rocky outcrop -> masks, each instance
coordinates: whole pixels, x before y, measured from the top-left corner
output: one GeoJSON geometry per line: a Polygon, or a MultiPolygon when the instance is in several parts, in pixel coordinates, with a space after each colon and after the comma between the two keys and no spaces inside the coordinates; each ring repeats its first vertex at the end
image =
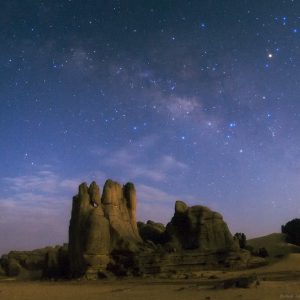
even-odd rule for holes
{"type": "Polygon", "coordinates": [[[102,198],[101,201],[105,216],[109,222],[111,234],[111,251],[123,251],[125,250],[134,251],[138,250],[137,245],[141,240],[138,232],[136,220],[136,193],[134,185],[130,183],[125,184],[123,187],[118,183],[111,180],[107,180],[104,185],[102,198]]]}
{"type": "Polygon", "coordinates": [[[165,236],[166,227],[161,223],[157,223],[150,220],[148,220],[146,224],[142,222],[137,222],[139,233],[144,242],[150,241],[154,243],[155,244],[165,244],[166,240],[166,234],[165,236]]]}
{"type": "Polygon", "coordinates": [[[16,277],[22,279],[29,279],[52,278],[67,278],[69,269],[68,262],[68,251],[67,245],[63,245],[65,246],[48,247],[31,251],[12,251],[7,254],[1,257],[0,264],[6,275],[12,277],[16,277]]]}
{"type": "Polygon", "coordinates": [[[104,217],[104,213],[101,204],[101,194],[99,188],[94,181],[89,187],[83,182],[79,187],[78,194],[73,197],[73,201],[72,212],[69,229],[69,247],[70,269],[70,273],[72,277],[76,277],[84,275],[91,268],[96,267],[98,271],[104,271],[109,260],[110,242],[110,230],[108,220],[104,217]]]}
{"type": "Polygon", "coordinates": [[[93,181],[89,186],[83,182],[79,187],[77,195],[73,197],[71,218],[69,228],[69,244],[62,247],[49,247],[32,251],[19,252],[14,250],[0,259],[0,273],[24,279],[38,278],[85,277],[89,279],[94,279],[111,275],[122,276],[133,275],[170,276],[202,270],[242,268],[262,265],[264,260],[254,260],[248,251],[240,249],[237,241],[232,236],[221,215],[203,206],[193,206],[189,207],[182,201],[175,202],[175,212],[173,217],[166,227],[162,224],[150,221],[146,223],[136,222],[136,207],[137,203],[135,186],[130,182],[123,186],[109,179],[105,182],[102,194],[98,185],[93,181]]]}
{"type": "Polygon", "coordinates": [[[208,251],[213,251],[236,250],[239,248],[237,244],[234,240],[229,230],[227,225],[223,220],[222,216],[219,213],[215,212],[204,206],[196,206],[188,207],[183,201],[176,201],[175,206],[175,213],[171,221],[166,228],[166,239],[175,250],[195,250],[203,252],[208,251]]]}
{"type": "Polygon", "coordinates": [[[102,196],[99,188],[94,181],[88,188],[86,183],[81,184],[77,195],[73,199],[72,213],[69,230],[69,244],[70,272],[72,277],[76,277],[84,275],[95,277],[105,275],[107,265],[111,260],[111,254],[120,251],[128,251],[132,252],[136,251],[141,240],[138,233],[136,221],[136,193],[133,183],[128,183],[122,187],[120,184],[109,179],[105,183],[102,196]]]}
{"type": "Polygon", "coordinates": [[[149,240],[156,245],[152,253],[140,253],[139,260],[139,269],[141,273],[162,276],[173,276],[172,274],[190,273],[194,271],[216,269],[228,269],[245,268],[261,262],[253,261],[249,252],[240,249],[237,241],[235,241],[221,215],[203,206],[195,206],[189,207],[182,201],[175,202],[175,212],[171,221],[167,224],[166,228],[156,223],[149,221],[147,224],[139,223],[139,229],[141,235],[145,241],[149,240]]]}

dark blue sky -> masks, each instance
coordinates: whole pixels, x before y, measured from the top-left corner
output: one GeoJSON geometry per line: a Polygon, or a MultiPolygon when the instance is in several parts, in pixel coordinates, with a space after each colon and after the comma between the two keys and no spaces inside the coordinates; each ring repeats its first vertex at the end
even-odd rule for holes
{"type": "Polygon", "coordinates": [[[166,223],[172,217],[175,200],[181,199],[191,204],[204,204],[222,213],[232,232],[241,231],[250,237],[279,231],[281,224],[300,215],[300,98],[300,3],[296,1],[249,1],[245,0],[219,1],[137,1],[53,0],[45,1],[13,0],[0,3],[0,177],[1,185],[0,208],[0,253],[12,249],[28,249],[66,241],[70,214],[71,200],[80,182],[96,180],[102,187],[106,178],[112,178],[121,182],[131,181],[136,184],[138,196],[138,220],[152,219],[166,223]]]}

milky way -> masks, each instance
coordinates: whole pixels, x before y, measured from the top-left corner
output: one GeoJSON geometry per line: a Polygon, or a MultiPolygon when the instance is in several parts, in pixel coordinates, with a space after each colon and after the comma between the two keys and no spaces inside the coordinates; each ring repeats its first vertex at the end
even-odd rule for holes
{"type": "Polygon", "coordinates": [[[0,208],[0,252],[12,249],[27,249],[66,241],[70,212],[71,200],[80,182],[96,180],[101,186],[108,177],[124,183],[130,180],[136,184],[138,196],[138,220],[151,219],[166,223],[172,215],[175,200],[181,199],[190,204],[203,204],[222,213],[232,232],[245,232],[248,237],[279,231],[282,224],[300,214],[299,200],[300,196],[300,85],[300,3],[296,1],[133,1],[57,0],[41,1],[11,0],[1,4],[0,17],[0,140],[0,177],[1,185],[0,208]]]}

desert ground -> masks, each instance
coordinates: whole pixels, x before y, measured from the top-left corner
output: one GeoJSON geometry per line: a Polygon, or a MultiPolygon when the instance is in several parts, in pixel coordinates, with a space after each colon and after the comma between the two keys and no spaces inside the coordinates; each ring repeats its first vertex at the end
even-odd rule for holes
{"type": "Polygon", "coordinates": [[[299,281],[265,281],[258,288],[240,289],[214,290],[210,288],[199,286],[195,283],[184,282],[152,283],[133,282],[121,282],[111,283],[107,282],[83,283],[48,283],[2,282],[0,285],[0,299],[36,300],[37,299],[50,300],[54,299],[77,300],[86,300],[103,299],[107,300],[120,299],[129,299],[133,300],[138,299],[150,300],[157,299],[170,299],[174,300],[185,299],[220,299],[224,300],[229,299],[247,299],[251,300],[266,299],[300,299],[300,294],[299,281]]]}
{"type": "Polygon", "coordinates": [[[199,274],[198,278],[189,278],[180,280],[160,279],[137,279],[90,281],[63,281],[55,282],[39,281],[29,282],[4,279],[0,281],[0,300],[36,300],[40,299],[45,300],[51,299],[78,300],[85,300],[103,299],[107,300],[120,299],[124,300],[128,299],[132,300],[139,299],[147,300],[160,299],[170,299],[174,300],[185,299],[246,299],[253,300],[264,299],[268,300],[273,299],[300,299],[300,253],[290,253],[285,257],[267,266],[262,267],[245,271],[206,271],[199,274]],[[215,287],[223,280],[236,277],[247,274],[255,274],[259,277],[259,284],[249,288],[238,288],[220,289],[215,287]]]}

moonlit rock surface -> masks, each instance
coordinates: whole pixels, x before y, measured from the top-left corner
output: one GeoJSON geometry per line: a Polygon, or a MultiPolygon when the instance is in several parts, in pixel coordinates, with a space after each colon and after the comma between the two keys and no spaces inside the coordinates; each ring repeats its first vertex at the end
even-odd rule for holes
{"type": "Polygon", "coordinates": [[[182,201],[176,201],[175,206],[175,213],[171,221],[167,226],[166,233],[170,241],[174,247],[180,249],[206,251],[230,249],[236,247],[236,245],[226,223],[223,221],[223,217],[218,213],[213,211],[206,207],[200,205],[189,207],[182,201]]]}
{"type": "Polygon", "coordinates": [[[110,261],[110,254],[114,251],[137,251],[137,244],[142,241],[137,230],[136,217],[136,195],[134,185],[129,183],[123,187],[118,183],[108,179],[105,183],[102,196],[98,185],[94,182],[88,187],[86,183],[82,183],[79,187],[78,195],[73,198],[72,214],[70,222],[69,233],[69,244],[70,272],[72,277],[82,276],[86,274],[92,274],[105,273],[107,265],[110,261]]]}

